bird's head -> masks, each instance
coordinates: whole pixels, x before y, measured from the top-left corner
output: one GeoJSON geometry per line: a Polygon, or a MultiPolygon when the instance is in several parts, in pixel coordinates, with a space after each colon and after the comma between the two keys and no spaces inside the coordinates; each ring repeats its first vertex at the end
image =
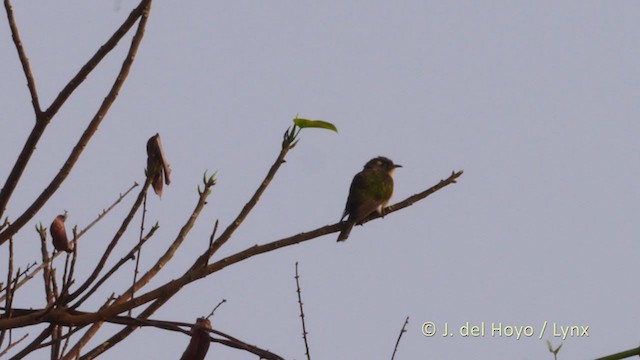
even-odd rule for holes
{"type": "Polygon", "coordinates": [[[390,174],[392,174],[395,168],[402,167],[402,165],[394,164],[392,160],[382,156],[374,158],[367,162],[364,167],[366,169],[377,169],[382,170],[390,174]]]}

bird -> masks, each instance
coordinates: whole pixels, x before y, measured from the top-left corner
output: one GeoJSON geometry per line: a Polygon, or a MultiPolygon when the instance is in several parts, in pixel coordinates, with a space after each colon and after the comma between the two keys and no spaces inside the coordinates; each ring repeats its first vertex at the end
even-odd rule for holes
{"type": "Polygon", "coordinates": [[[340,221],[349,216],[337,239],[338,242],[345,241],[348,237],[354,225],[359,224],[375,211],[384,216],[383,210],[392,195],[394,185],[392,176],[396,168],[402,167],[386,157],[380,156],[369,160],[364,166],[363,170],[356,174],[352,181],[344,212],[340,221]]]}
{"type": "Polygon", "coordinates": [[[160,135],[157,133],[149,139],[146,144],[148,157],[147,160],[147,176],[149,177],[155,193],[160,197],[162,196],[163,180],[163,175],[165,184],[169,185],[171,181],[170,179],[171,169],[169,164],[163,151],[160,135]]]}
{"type": "Polygon", "coordinates": [[[74,252],[71,244],[68,240],[64,223],[66,220],[67,215],[66,210],[64,214],[57,215],[51,224],[50,228],[50,232],[52,237],[52,242],[55,249],[59,251],[64,251],[68,253],[74,252]]]}

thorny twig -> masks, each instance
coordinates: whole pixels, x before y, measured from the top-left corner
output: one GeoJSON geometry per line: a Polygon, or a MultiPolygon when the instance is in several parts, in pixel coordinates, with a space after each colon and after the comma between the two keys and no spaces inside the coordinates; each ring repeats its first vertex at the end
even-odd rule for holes
{"type": "Polygon", "coordinates": [[[302,324],[303,336],[305,347],[305,354],[308,360],[311,360],[308,342],[308,338],[307,337],[308,333],[306,329],[305,318],[301,296],[301,290],[299,282],[298,265],[298,261],[295,264],[295,275],[296,285],[297,291],[296,289],[297,294],[300,311],[300,316],[302,324]]]}
{"type": "Polygon", "coordinates": [[[406,327],[408,324],[409,320],[409,316],[407,316],[407,317],[400,332],[394,348],[393,354],[392,355],[391,360],[394,360],[396,352],[397,352],[400,341],[402,336],[407,330],[406,331],[406,327]]]}

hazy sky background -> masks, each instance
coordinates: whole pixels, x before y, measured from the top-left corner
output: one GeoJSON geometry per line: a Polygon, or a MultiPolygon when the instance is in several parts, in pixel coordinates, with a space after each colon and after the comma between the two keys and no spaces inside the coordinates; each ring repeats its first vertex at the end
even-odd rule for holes
{"type": "MultiPolygon", "coordinates": [[[[194,207],[203,171],[218,171],[218,180],[208,205],[175,258],[146,289],[152,289],[182,273],[206,246],[216,218],[226,227],[256,189],[278,153],[283,134],[295,115],[334,122],[340,133],[307,129],[251,215],[215,259],[264,243],[336,222],[342,213],[351,179],[372,156],[384,155],[405,166],[397,171],[393,203],[430,187],[457,169],[466,171],[457,183],[406,209],[355,229],[346,243],[336,244],[337,233],[251,259],[189,286],[152,318],[192,322],[224,298],[228,300],[213,318],[213,327],[289,359],[304,359],[293,267],[298,260],[312,359],[389,359],[404,319],[411,319],[395,359],[553,359],[544,340],[563,345],[559,360],[593,358],[639,346],[638,232],[640,155],[640,3],[633,1],[365,1],[238,1],[154,2],[144,38],[130,75],[114,105],[68,179],[37,216],[16,237],[16,267],[41,258],[34,224],[48,225],[56,214],[69,210],[67,227],[84,226],[132,184],[144,182],[145,140],[159,131],[174,173],[161,201],[153,195],[148,200],[147,228],[157,220],[162,225],[141,256],[145,271],[173,240],[194,207]],[[489,327],[497,324],[533,327],[533,337],[491,337],[489,327]],[[552,324],[589,326],[589,337],[553,338],[552,324]],[[467,322],[488,327],[484,337],[461,337],[457,330],[467,322]],[[434,322],[439,335],[426,338],[420,330],[423,322],[434,322]],[[454,337],[439,336],[446,321],[454,337]],[[542,340],[537,339],[545,320],[549,323],[542,340]]],[[[129,1],[14,1],[15,16],[33,69],[42,105],[46,108],[58,92],[129,14],[137,2],[129,1]]],[[[30,204],[59,169],[112,84],[131,39],[129,34],[75,93],[49,126],[9,206],[8,214],[13,220],[30,204]]],[[[29,94],[4,15],[0,29],[0,182],[5,180],[34,122],[29,94]]],[[[189,339],[182,334],[143,328],[103,358],[179,358],[189,339]]],[[[134,200],[134,194],[81,240],[77,275],[82,279],[93,267],[134,200]]],[[[118,294],[131,284],[131,264],[82,310],[93,311],[114,291],[118,294]]],[[[16,307],[43,307],[44,296],[40,276],[17,294],[16,307]]],[[[140,217],[136,218],[112,257],[115,263],[138,239],[140,217]]],[[[207,359],[253,359],[249,354],[213,344],[207,359]]],[[[115,327],[106,326],[87,350],[106,338],[115,327]]],[[[3,265],[8,248],[0,248],[3,265]]]]}

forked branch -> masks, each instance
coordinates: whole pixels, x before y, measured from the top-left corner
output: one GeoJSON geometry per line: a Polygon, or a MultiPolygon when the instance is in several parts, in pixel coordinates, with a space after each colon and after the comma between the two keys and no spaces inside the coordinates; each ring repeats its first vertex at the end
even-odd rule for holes
{"type": "Polygon", "coordinates": [[[125,23],[112,37],[80,71],[61,92],[44,115],[45,119],[37,122],[0,194],[0,217],[1,217],[10,197],[30,158],[48,122],[70,95],[104,56],[110,51],[131,27],[139,17],[140,19],[138,28],[120,71],[111,89],[105,98],[95,116],[87,127],[62,167],[49,184],[29,207],[8,227],[0,235],[0,246],[25,225],[44,205],[67,177],[94,134],[118,95],[132,65],[144,32],[149,8],[151,4],[151,0],[142,0],[139,6],[134,10],[125,23]]]}

